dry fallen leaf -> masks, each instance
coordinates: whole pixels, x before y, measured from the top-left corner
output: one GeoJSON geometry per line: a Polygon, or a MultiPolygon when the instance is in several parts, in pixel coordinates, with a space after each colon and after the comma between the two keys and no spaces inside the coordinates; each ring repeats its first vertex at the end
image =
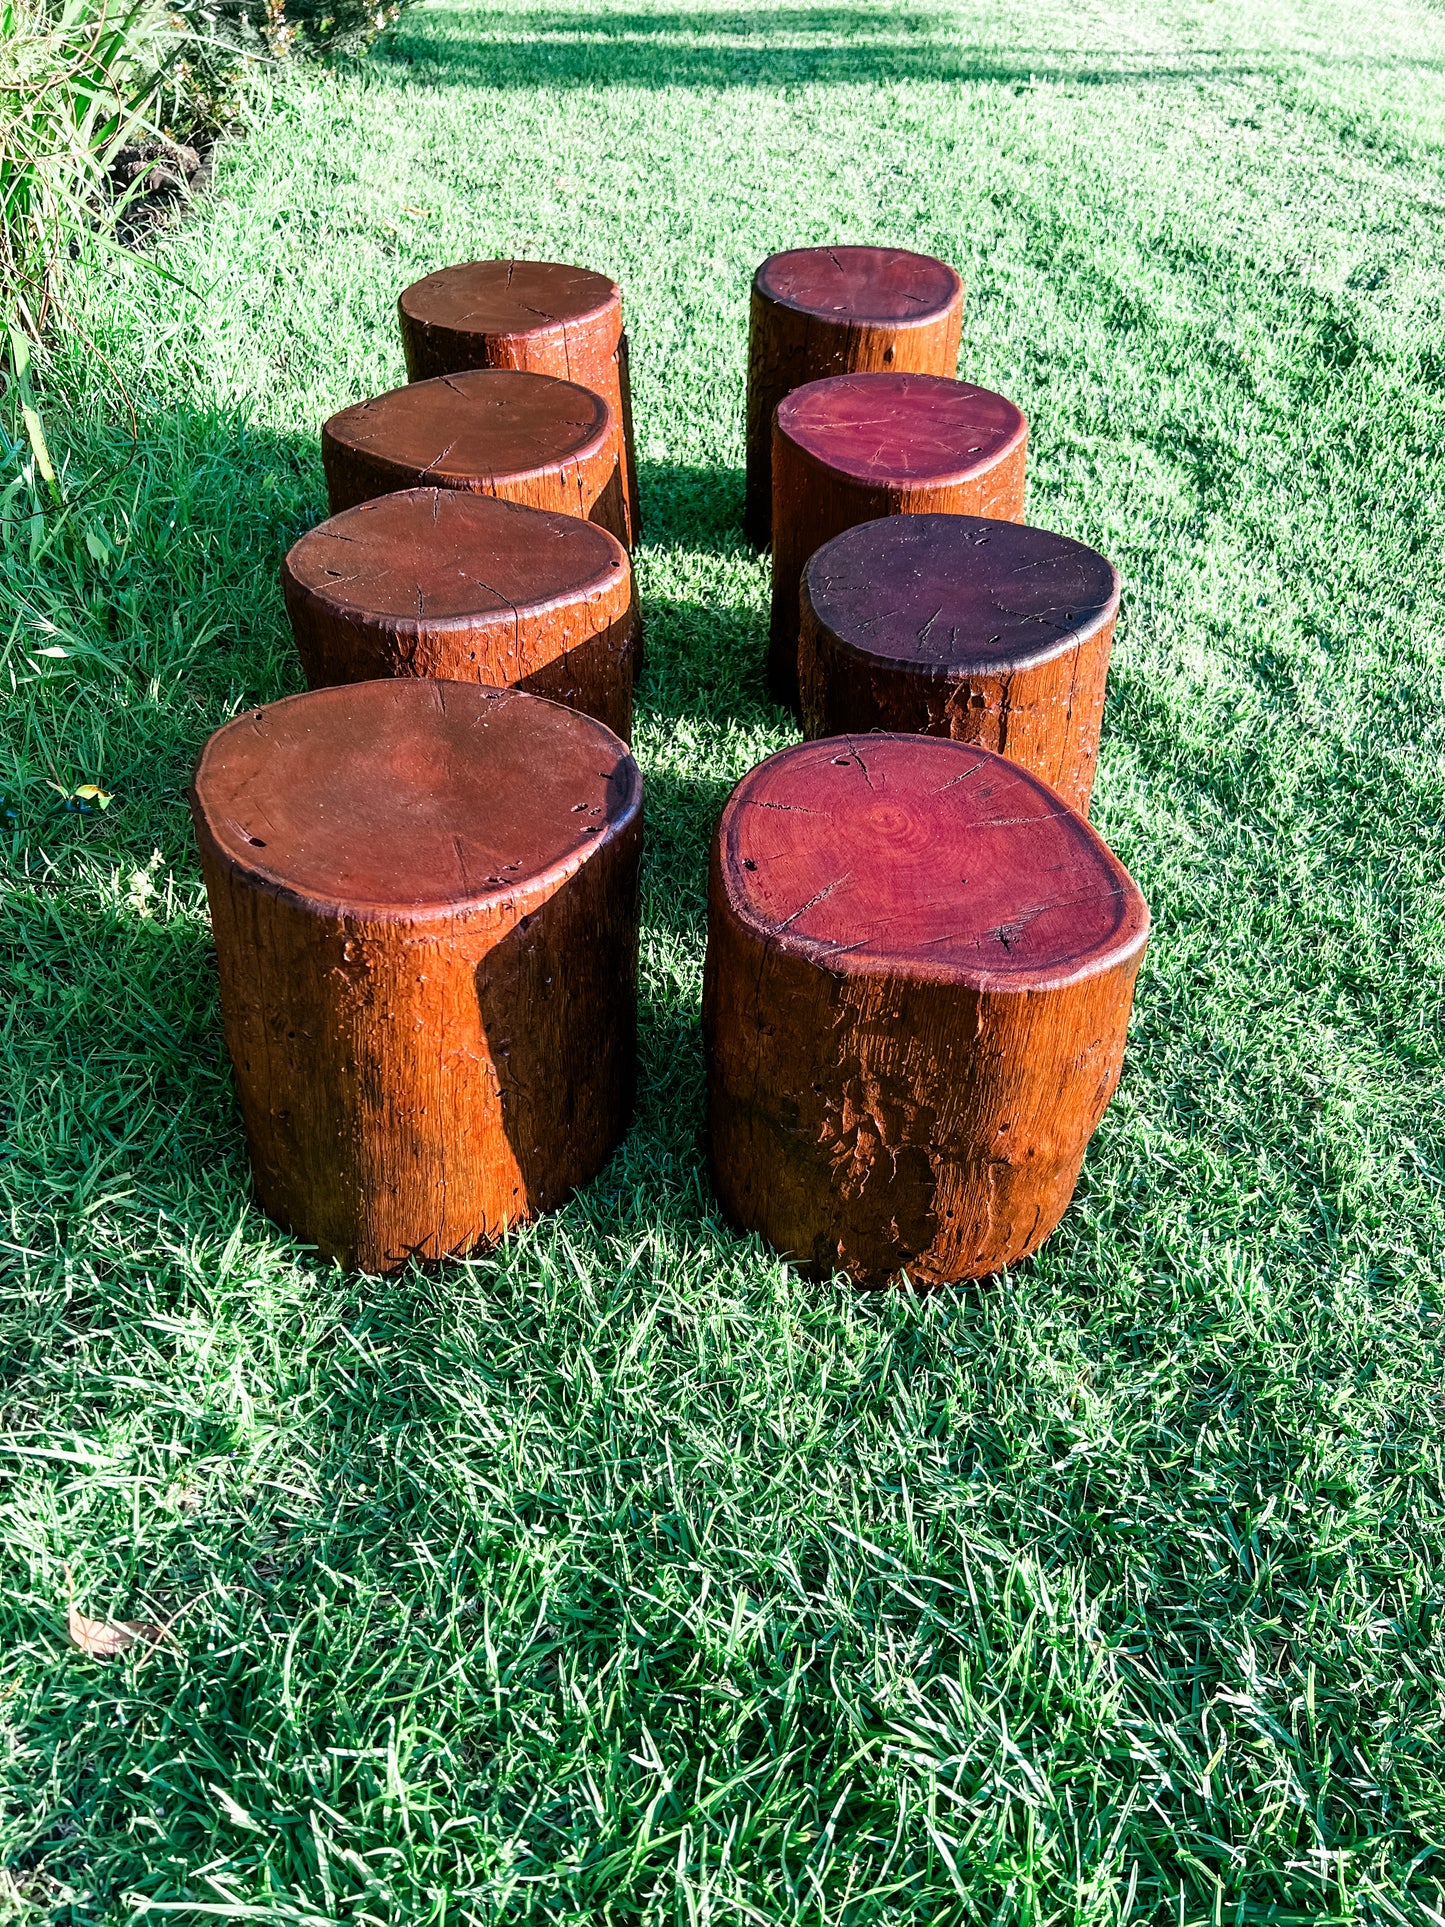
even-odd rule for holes
{"type": "Polygon", "coordinates": [[[71,1603],[68,1614],[68,1630],[72,1641],[90,1657],[109,1658],[120,1655],[138,1642],[143,1641],[153,1647],[165,1637],[165,1629],[149,1622],[95,1620],[84,1615],[71,1603]]]}
{"type": "Polygon", "coordinates": [[[429,218],[433,211],[429,208],[418,206],[403,205],[402,212],[407,215],[417,218],[429,218]]]}

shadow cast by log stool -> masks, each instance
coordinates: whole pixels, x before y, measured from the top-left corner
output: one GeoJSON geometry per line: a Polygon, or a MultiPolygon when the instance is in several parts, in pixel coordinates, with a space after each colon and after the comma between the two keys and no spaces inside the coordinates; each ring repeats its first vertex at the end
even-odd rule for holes
{"type": "Polygon", "coordinates": [[[742,468],[719,464],[702,466],[643,459],[638,465],[639,493],[642,500],[646,546],[666,550],[680,548],[718,554],[752,555],[742,527],[744,477],[742,468]]]}

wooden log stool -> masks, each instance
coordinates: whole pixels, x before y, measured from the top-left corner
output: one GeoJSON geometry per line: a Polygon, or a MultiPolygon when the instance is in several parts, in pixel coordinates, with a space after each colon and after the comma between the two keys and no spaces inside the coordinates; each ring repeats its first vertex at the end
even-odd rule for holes
{"type": "Polygon", "coordinates": [[[748,540],[765,547],[772,535],[772,424],[776,406],[792,390],[817,379],[858,371],[918,372],[950,377],[956,372],[964,292],[958,274],[943,261],[904,250],[873,246],[795,249],[773,255],[758,268],[752,287],[747,396],[745,530],[748,540]]]}
{"type": "Polygon", "coordinates": [[[1139,889],[1090,826],[1034,775],[987,751],[937,738],[889,734],[795,745],[746,775],[725,806],[712,854],[703,1013],[711,1163],[727,1214],[817,1276],[840,1270],[866,1285],[902,1278],[924,1286],[987,1274],[1027,1257],[1054,1228],[1070,1200],[1086,1145],[1118,1081],[1133,990],[1149,919],[1139,889]]]}
{"type": "Polygon", "coordinates": [[[217,949],[223,1014],[260,1204],[273,1218],[345,1265],[376,1271],[468,1251],[558,1203],[599,1169],[627,1129],[634,1086],[641,788],[637,767],[619,739],[591,718],[528,694],[454,682],[397,679],[323,688],[246,713],[214,734],[202,753],[190,793],[217,949]]]}
{"type": "Polygon", "coordinates": [[[1023,515],[1027,426],[1021,411],[1004,397],[966,383],[928,375],[871,373],[825,379],[797,389],[778,405],[773,430],[773,563],[769,679],[775,698],[796,710],[800,580],[805,563],[815,550],[853,525],[890,515],[941,512],[1020,521],[1023,515]]]}
{"type": "Polygon", "coordinates": [[[1003,753],[1054,786],[1071,806],[1087,814],[1097,760],[1108,664],[1120,591],[1118,573],[1105,558],[1078,542],[1024,524],[953,515],[895,516],[855,526],[814,552],[802,573],[799,672],[803,726],[809,738],[883,730],[945,736],[1003,753]]]}
{"type": "Polygon", "coordinates": [[[333,517],[299,539],[282,564],[283,594],[307,680],[312,688],[399,675],[518,687],[591,714],[628,742],[640,624],[628,555],[617,539],[597,524],[488,497],[423,487],[382,496],[333,517]]]}
{"type": "Polygon", "coordinates": [[[399,299],[400,328],[409,379],[415,381],[478,368],[520,369],[575,381],[607,400],[622,440],[622,485],[629,547],[641,538],[628,354],[620,287],[606,275],[564,264],[515,260],[493,260],[455,265],[438,271],[405,288],[399,299]]]}
{"type": "Polygon", "coordinates": [[[605,399],[576,384],[544,375],[508,370],[474,370],[409,385],[339,411],[322,426],[322,456],[332,514],[391,492],[426,485],[481,494],[594,521],[625,543],[627,530],[614,417],[605,399]]]}

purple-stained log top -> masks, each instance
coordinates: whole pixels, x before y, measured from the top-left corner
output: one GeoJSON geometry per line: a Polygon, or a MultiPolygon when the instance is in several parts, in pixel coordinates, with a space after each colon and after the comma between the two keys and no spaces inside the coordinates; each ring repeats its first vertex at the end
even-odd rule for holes
{"type": "Polygon", "coordinates": [[[1071,539],[1024,524],[945,514],[893,516],[857,525],[815,551],[804,571],[808,598],[821,623],[857,655],[939,673],[1024,670],[1072,647],[1116,616],[1120,589],[1117,571],[1102,555],[1071,539]]]}
{"type": "Polygon", "coordinates": [[[307,902],[370,919],[455,912],[571,869],[630,823],[641,806],[641,778],[621,740],[589,716],[519,691],[424,679],[391,679],[324,688],[245,713],[209,738],[192,785],[192,812],[229,861],[267,885],[307,902]]]}
{"type": "Polygon", "coordinates": [[[620,291],[616,283],[601,273],[565,264],[518,260],[493,260],[461,264],[441,269],[409,286],[400,297],[401,312],[420,325],[488,336],[528,335],[537,331],[593,318],[617,304],[620,319],[620,291]]]}
{"type": "Polygon", "coordinates": [[[757,269],[754,286],[771,301],[801,312],[840,321],[902,325],[932,321],[961,299],[962,289],[958,273],[939,259],[899,249],[874,246],[795,249],[774,254],[757,269]]]}
{"type": "Polygon", "coordinates": [[[823,465],[853,479],[875,485],[923,486],[955,483],[993,466],[1026,439],[1026,423],[1020,410],[1003,396],[961,381],[918,373],[868,372],[824,378],[796,389],[777,406],[777,429],[823,465]]]}
{"type": "Polygon", "coordinates": [[[334,516],[303,536],[288,553],[285,566],[294,583],[334,608],[430,624],[510,613],[525,617],[588,595],[626,596],[630,570],[625,550],[606,530],[579,518],[454,490],[421,487],[384,496],[334,516]]]}
{"type": "Polygon", "coordinates": [[[1117,964],[1144,944],[1150,919],[1139,889],[1093,829],[1044,783],[997,754],[944,739],[882,733],[812,742],[784,750],[748,773],[725,805],[719,834],[723,885],[738,916],[763,936],[835,973],[929,979],[981,990],[1043,990],[1076,981],[1117,964]]]}
{"type": "Polygon", "coordinates": [[[362,452],[421,477],[457,484],[471,478],[531,476],[602,453],[612,445],[614,431],[610,409],[603,399],[580,385],[541,374],[512,370],[480,369],[418,381],[337,412],[323,425],[323,441],[362,452]]]}

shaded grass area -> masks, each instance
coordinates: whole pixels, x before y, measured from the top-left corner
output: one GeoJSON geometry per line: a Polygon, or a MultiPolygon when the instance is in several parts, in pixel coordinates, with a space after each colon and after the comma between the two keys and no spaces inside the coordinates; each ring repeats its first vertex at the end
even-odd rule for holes
{"type": "Polygon", "coordinates": [[[0,1918],[122,1922],[146,1907],[267,1921],[1425,1921],[1445,1910],[1441,1404],[1442,1116],[1442,343],[1445,15],[1405,6],[1012,7],[416,11],[358,74],[302,81],[270,131],[221,155],[215,197],[164,254],[178,285],[97,284],[86,329],[111,366],[60,344],[43,401],[71,507],[46,509],[21,481],[5,500],[0,1061],[4,1065],[0,1330],[0,1918]],[[585,1195],[486,1259],[381,1283],[319,1267],[249,1206],[183,788],[203,736],[237,708],[298,687],[274,573],[284,546],[322,512],[315,428],[326,411],[402,378],[391,305],[402,283],[449,259],[515,250],[599,264],[626,286],[649,544],[638,560],[650,632],[637,742],[648,788],[640,1106],[627,1146],[585,1195]],[[1155,912],[1124,1077],[1066,1220],[1036,1260],[996,1284],[921,1301],[815,1288],[721,1224],[701,1164],[700,986],[706,841],[731,781],[789,734],[763,692],[767,568],[740,543],[742,362],[749,272],[772,247],[837,237],[898,240],[954,259],[969,287],[962,372],[1017,397],[1031,419],[1031,516],[1110,552],[1126,579],[1095,814],[1155,912]],[[66,1646],[67,1567],[85,1610],[177,1620],[174,1647],[102,1666],[66,1646]],[[104,814],[74,806],[89,780],[116,798],[104,814]]]}

